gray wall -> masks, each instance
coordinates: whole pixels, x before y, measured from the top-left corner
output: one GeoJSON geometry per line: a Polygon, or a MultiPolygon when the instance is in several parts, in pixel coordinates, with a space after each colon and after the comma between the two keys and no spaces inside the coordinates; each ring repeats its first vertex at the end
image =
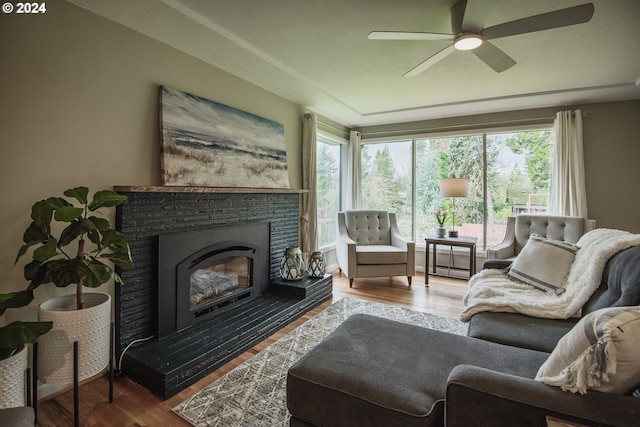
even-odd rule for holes
{"type": "Polygon", "coordinates": [[[603,228],[616,228],[640,233],[640,190],[638,186],[640,182],[640,101],[594,104],[583,107],[589,114],[584,118],[583,129],[587,195],[589,216],[597,221],[597,226],[603,228]]]}

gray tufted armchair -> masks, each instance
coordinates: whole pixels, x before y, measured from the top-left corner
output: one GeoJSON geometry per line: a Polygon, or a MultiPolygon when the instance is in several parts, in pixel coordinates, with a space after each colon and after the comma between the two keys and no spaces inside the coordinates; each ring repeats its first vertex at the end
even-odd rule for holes
{"type": "Polygon", "coordinates": [[[595,220],[586,219],[579,217],[522,214],[508,217],[505,237],[502,243],[487,249],[484,269],[490,264],[492,269],[508,265],[518,255],[528,240],[530,235],[534,233],[546,238],[574,243],[578,241],[582,235],[595,228],[595,220]],[[501,265],[492,260],[504,260],[501,265]]]}
{"type": "Polygon", "coordinates": [[[351,288],[354,278],[394,276],[407,276],[409,287],[415,272],[415,242],[407,240],[400,235],[397,225],[395,213],[379,210],[354,210],[350,211],[338,212],[338,234],[336,244],[337,261],[340,269],[349,279],[351,288]]]}

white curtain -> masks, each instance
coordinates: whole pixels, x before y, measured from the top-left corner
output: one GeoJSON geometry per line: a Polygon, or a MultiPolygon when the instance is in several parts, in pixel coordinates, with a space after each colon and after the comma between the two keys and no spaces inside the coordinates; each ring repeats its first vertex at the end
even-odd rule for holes
{"type": "Polygon", "coordinates": [[[350,210],[357,209],[360,205],[361,200],[360,199],[360,164],[361,134],[357,131],[351,131],[350,134],[348,157],[346,192],[346,202],[345,209],[350,210]]]}
{"type": "Polygon", "coordinates": [[[305,258],[308,259],[308,255],[312,252],[317,250],[317,185],[316,170],[317,120],[315,115],[311,113],[307,113],[302,115],[302,189],[309,191],[302,194],[300,226],[300,233],[301,249],[305,258]]]}
{"type": "Polygon", "coordinates": [[[582,123],[582,113],[580,109],[573,111],[561,111],[556,114],[554,124],[556,141],[554,149],[549,207],[549,212],[554,215],[575,216],[587,218],[587,208],[583,148],[582,123]]]}

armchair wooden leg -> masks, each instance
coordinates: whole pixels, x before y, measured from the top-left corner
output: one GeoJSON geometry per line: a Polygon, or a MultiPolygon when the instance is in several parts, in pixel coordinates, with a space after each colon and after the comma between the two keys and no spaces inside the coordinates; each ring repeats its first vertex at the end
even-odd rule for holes
{"type": "Polygon", "coordinates": [[[352,278],[349,279],[349,284],[350,288],[352,288],[353,282],[354,279],[352,278]]]}
{"type": "Polygon", "coordinates": [[[410,276],[408,276],[408,287],[411,287],[412,281],[412,277],[410,276]]]}

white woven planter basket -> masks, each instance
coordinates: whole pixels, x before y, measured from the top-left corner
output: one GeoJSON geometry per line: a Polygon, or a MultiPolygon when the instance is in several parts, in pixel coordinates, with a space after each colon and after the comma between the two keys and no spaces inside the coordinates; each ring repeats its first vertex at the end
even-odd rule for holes
{"type": "Polygon", "coordinates": [[[9,408],[23,406],[25,405],[25,371],[27,367],[28,359],[28,352],[26,344],[21,351],[6,359],[0,360],[0,408],[9,408]]]}
{"type": "Polygon", "coordinates": [[[42,303],[39,308],[39,321],[53,321],[53,329],[39,338],[38,355],[38,377],[40,381],[50,384],[67,384],[73,382],[73,342],[78,340],[79,346],[79,380],[83,380],[99,373],[107,367],[109,360],[109,347],[111,312],[111,300],[110,295],[101,293],[85,293],[83,297],[85,304],[85,308],[81,310],[76,310],[75,294],[52,298],[42,303]]]}

